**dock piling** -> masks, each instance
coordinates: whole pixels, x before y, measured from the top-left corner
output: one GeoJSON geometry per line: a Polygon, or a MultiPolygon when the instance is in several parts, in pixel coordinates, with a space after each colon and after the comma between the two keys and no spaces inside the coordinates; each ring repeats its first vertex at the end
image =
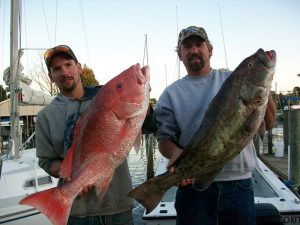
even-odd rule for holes
{"type": "Polygon", "coordinates": [[[290,158],[289,169],[290,175],[289,179],[293,182],[292,183],[298,186],[300,185],[300,110],[289,110],[288,114],[289,120],[289,134],[290,154],[290,158]]]}

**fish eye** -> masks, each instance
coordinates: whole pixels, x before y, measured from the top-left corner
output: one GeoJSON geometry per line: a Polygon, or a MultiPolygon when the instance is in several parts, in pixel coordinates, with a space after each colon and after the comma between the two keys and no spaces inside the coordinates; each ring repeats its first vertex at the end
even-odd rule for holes
{"type": "Polygon", "coordinates": [[[123,85],[124,84],[120,82],[119,83],[118,82],[116,86],[117,88],[118,89],[122,89],[123,85]]]}
{"type": "Polygon", "coordinates": [[[252,68],[252,63],[248,63],[248,68],[252,68]]]}

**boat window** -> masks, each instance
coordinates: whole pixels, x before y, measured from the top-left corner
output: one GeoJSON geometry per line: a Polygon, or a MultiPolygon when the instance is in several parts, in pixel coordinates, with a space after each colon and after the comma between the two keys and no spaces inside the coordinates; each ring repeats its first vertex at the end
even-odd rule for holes
{"type": "MultiPolygon", "coordinates": [[[[38,178],[38,184],[39,186],[48,184],[52,184],[53,183],[51,177],[49,176],[44,176],[46,177],[42,177],[38,178]]],[[[36,181],[33,177],[33,179],[31,179],[25,182],[24,188],[28,188],[35,187],[36,185],[36,181]]]]}

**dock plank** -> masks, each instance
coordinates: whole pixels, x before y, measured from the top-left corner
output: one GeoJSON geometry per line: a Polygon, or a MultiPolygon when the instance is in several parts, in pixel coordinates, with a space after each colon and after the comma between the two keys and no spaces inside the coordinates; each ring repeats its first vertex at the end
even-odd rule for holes
{"type": "Polygon", "coordinates": [[[275,157],[275,155],[273,154],[263,153],[265,154],[260,154],[258,157],[274,172],[277,176],[283,180],[287,180],[288,178],[288,154],[284,154],[284,157],[275,157]]]}

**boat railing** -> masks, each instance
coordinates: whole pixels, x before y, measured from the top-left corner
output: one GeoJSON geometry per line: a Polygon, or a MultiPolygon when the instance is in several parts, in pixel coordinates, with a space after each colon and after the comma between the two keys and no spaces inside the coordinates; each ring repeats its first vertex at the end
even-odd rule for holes
{"type": "Polygon", "coordinates": [[[33,167],[34,174],[34,178],[35,182],[34,187],[37,193],[39,190],[38,179],[37,166],[37,162],[35,158],[33,161],[24,160],[20,159],[18,159],[18,161],[29,165],[33,167]]]}
{"type": "Polygon", "coordinates": [[[26,149],[29,143],[31,142],[35,135],[35,133],[34,131],[22,145],[22,149],[26,149]]]}

